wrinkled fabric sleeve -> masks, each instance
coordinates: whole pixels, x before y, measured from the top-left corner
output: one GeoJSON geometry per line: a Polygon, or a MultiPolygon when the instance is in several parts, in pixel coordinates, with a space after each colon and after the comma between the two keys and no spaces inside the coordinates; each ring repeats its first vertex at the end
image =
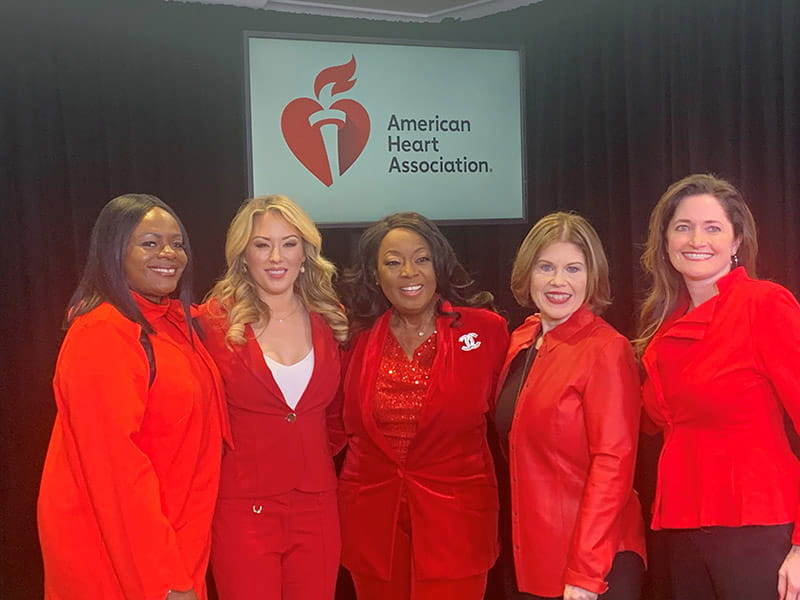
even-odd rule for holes
{"type": "MultiPolygon", "coordinates": [[[[772,386],[783,407],[790,417],[796,431],[800,432],[800,389],[797,372],[800,365],[800,306],[794,296],[784,288],[777,286],[771,293],[762,297],[760,302],[755,303],[750,316],[752,325],[751,330],[762,370],[769,379],[772,386]]],[[[800,505],[795,515],[795,526],[791,544],[800,545],[800,505]]]]}
{"type": "Polygon", "coordinates": [[[170,589],[187,590],[193,587],[193,580],[182,558],[174,529],[162,511],[160,485],[151,461],[135,443],[147,409],[149,374],[147,358],[138,338],[138,326],[128,332],[106,322],[99,322],[84,327],[66,339],[56,376],[56,392],[60,399],[59,415],[69,446],[69,455],[73,476],[85,486],[96,522],[125,598],[141,598],[147,600],[163,600],[170,589]]]}
{"type": "Polygon", "coordinates": [[[620,515],[630,496],[634,474],[641,404],[639,393],[638,374],[630,344],[623,337],[616,337],[601,348],[588,378],[582,400],[589,451],[591,459],[564,575],[564,582],[600,594],[609,589],[605,579],[610,570],[620,537],[620,515]]]}

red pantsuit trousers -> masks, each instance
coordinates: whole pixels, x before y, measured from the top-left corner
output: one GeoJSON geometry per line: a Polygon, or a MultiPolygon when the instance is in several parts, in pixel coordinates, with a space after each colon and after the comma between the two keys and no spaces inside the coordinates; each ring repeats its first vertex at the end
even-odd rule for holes
{"type": "Polygon", "coordinates": [[[455,579],[422,580],[415,578],[412,552],[410,519],[407,505],[404,501],[401,505],[394,545],[391,580],[387,581],[373,577],[351,572],[358,600],[483,600],[487,583],[487,572],[464,578],[455,579]]]}
{"type": "Polygon", "coordinates": [[[277,496],[255,499],[219,499],[213,523],[211,561],[213,574],[220,600],[333,600],[340,558],[341,542],[336,492],[305,492],[294,490],[277,496]]]}

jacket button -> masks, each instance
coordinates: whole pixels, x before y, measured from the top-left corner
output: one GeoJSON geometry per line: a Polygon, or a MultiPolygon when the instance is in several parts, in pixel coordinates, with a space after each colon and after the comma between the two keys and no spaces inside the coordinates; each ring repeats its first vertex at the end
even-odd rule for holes
{"type": "Polygon", "coordinates": [[[291,412],[286,415],[285,420],[291,423],[295,422],[297,417],[296,413],[295,412],[291,412]]]}

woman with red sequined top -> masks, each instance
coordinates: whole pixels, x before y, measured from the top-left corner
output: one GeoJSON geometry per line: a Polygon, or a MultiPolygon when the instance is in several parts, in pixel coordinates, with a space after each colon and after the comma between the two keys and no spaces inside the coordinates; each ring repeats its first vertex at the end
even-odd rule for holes
{"type": "Polygon", "coordinates": [[[344,417],[349,446],[340,478],[339,490],[344,566],[351,571],[359,600],[478,600],[483,598],[487,573],[498,555],[498,497],[493,464],[486,438],[486,416],[509,341],[506,322],[493,309],[493,296],[477,290],[446,239],[433,223],[415,212],[390,215],[367,229],[360,239],[356,266],[344,275],[342,293],[354,335],[346,362],[344,385],[344,417]]]}

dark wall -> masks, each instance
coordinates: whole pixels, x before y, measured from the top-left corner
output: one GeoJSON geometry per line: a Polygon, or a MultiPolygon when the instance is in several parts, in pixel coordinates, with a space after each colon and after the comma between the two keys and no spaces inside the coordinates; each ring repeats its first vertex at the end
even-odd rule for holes
{"type": "MultiPolygon", "coordinates": [[[[552,0],[479,20],[436,24],[407,24],[316,17],[154,0],[4,0],[0,7],[0,215],[2,310],[0,441],[2,597],[23,599],[42,595],[34,510],[39,475],[54,412],[49,383],[59,343],[62,312],[85,258],[89,229],[100,207],[113,196],[133,190],[156,194],[172,205],[184,219],[196,248],[198,292],[204,293],[221,269],[224,228],[246,192],[244,147],[242,30],[253,30],[473,42],[519,42],[526,48],[528,198],[532,220],[554,209],[577,210],[593,221],[604,239],[611,263],[615,303],[606,316],[627,335],[633,333],[635,304],[644,289],[637,265],[649,211],[668,183],[690,172],[710,171],[733,180],[749,198],[761,230],[760,274],[800,291],[800,177],[800,4],[795,0],[628,0],[552,0]]],[[[523,317],[507,290],[508,269],[527,226],[447,227],[445,233],[482,286],[494,291],[515,325],[523,317]]],[[[340,265],[347,264],[357,233],[344,230],[325,231],[325,252],[340,265]]],[[[381,190],[364,190],[364,202],[381,190]]]]}

